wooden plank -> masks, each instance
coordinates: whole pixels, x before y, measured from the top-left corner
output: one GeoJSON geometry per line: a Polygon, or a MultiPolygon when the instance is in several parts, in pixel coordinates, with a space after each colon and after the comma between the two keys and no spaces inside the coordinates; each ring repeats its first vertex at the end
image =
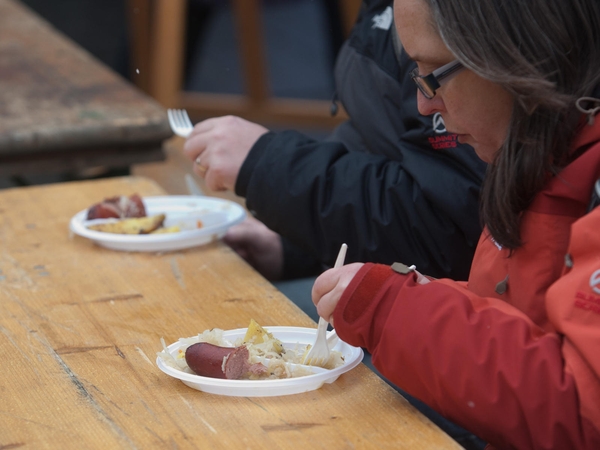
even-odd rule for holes
{"type": "Polygon", "coordinates": [[[348,116],[342,106],[338,102],[338,112],[335,116],[331,116],[331,102],[322,100],[283,98],[271,98],[259,104],[253,103],[244,96],[229,94],[217,94],[194,92],[185,92],[180,95],[179,103],[182,108],[187,109],[190,114],[197,118],[207,118],[232,114],[237,115],[251,121],[269,125],[282,125],[302,127],[315,127],[328,130],[347,120],[348,116]]]}
{"type": "Polygon", "coordinates": [[[24,174],[32,175],[53,173],[74,174],[86,172],[93,168],[129,169],[131,166],[140,164],[167,160],[165,150],[161,145],[154,147],[115,147],[68,151],[48,151],[41,153],[28,153],[8,155],[0,155],[0,176],[16,176],[24,174]]]}

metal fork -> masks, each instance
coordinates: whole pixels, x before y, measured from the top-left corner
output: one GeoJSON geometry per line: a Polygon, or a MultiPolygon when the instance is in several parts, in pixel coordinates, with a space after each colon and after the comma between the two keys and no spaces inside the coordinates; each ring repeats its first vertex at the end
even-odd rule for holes
{"type": "Polygon", "coordinates": [[[186,110],[184,109],[168,109],[167,112],[170,126],[173,132],[177,135],[186,138],[190,135],[193,129],[193,125],[186,110]]]}
{"type": "MultiPolygon", "coordinates": [[[[328,361],[330,353],[329,347],[327,341],[326,335],[328,323],[326,320],[320,317],[318,322],[317,335],[315,342],[304,359],[303,364],[309,365],[322,366],[328,361]]],[[[338,268],[343,265],[347,248],[347,246],[344,242],[341,247],[335,263],[334,268],[338,268]]]]}

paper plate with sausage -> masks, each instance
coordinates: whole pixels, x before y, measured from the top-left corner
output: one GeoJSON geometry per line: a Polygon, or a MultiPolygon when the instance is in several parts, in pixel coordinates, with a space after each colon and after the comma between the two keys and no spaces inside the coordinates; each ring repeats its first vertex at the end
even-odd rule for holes
{"type": "Polygon", "coordinates": [[[133,195],[110,197],[75,214],[72,218],[69,225],[71,232],[91,240],[101,246],[115,250],[148,252],[169,251],[178,250],[203,245],[221,238],[226,232],[228,228],[242,221],[246,215],[245,210],[237,203],[219,198],[200,196],[171,196],[141,197],[133,195]]]}
{"type": "Polygon", "coordinates": [[[163,350],[157,353],[157,365],[165,374],[180,380],[188,386],[207,393],[230,396],[258,397],[291,395],[319,389],[324,383],[333,383],[339,376],[355,367],[362,361],[363,351],[340,340],[332,347],[330,359],[321,367],[302,365],[305,356],[316,336],[316,328],[311,328],[276,326],[264,328],[252,321],[249,327],[225,331],[218,329],[207,330],[195,337],[183,338],[168,346],[163,342],[163,350]]]}

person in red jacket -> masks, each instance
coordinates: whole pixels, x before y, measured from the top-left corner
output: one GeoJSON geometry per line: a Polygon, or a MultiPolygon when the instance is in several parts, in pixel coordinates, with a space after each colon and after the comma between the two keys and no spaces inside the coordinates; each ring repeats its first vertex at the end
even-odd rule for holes
{"type": "Polygon", "coordinates": [[[590,0],[396,0],[394,7],[395,25],[405,50],[418,64],[412,76],[418,87],[418,108],[423,115],[441,113],[448,131],[457,133],[460,142],[470,144],[489,167],[482,191],[482,217],[485,224],[467,282],[422,277],[407,260],[390,266],[356,263],[322,273],[313,286],[313,300],[321,316],[331,321],[343,341],[366,348],[372,353],[374,366],[390,381],[497,448],[538,449],[600,449],[600,210],[592,199],[600,195],[600,39],[600,1],[590,0]]]}

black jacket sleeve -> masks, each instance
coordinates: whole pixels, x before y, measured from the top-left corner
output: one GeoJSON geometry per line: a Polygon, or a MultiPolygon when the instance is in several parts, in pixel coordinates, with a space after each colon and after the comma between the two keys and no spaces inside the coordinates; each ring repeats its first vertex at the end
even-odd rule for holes
{"type": "Polygon", "coordinates": [[[252,149],[241,170],[236,185],[236,193],[246,198],[248,208],[258,219],[325,264],[332,265],[342,242],[349,244],[346,262],[369,261],[388,264],[398,261],[416,265],[423,273],[438,277],[447,276],[456,279],[466,279],[480,231],[477,206],[480,180],[473,176],[456,160],[436,151],[405,146],[402,161],[391,160],[384,156],[349,151],[339,142],[318,142],[293,130],[263,135],[252,149]]]}
{"type": "MultiPolygon", "coordinates": [[[[391,0],[372,0],[364,2],[359,19],[337,58],[335,76],[338,97],[351,119],[338,127],[327,141],[316,141],[298,132],[288,131],[263,135],[254,145],[241,169],[236,182],[236,194],[246,197],[248,208],[269,227],[286,238],[285,273],[298,268],[289,263],[292,244],[325,265],[332,265],[342,242],[348,244],[347,262],[364,261],[388,264],[398,261],[416,265],[421,272],[437,277],[467,278],[474,250],[481,231],[479,216],[479,192],[485,167],[470,147],[458,144],[456,136],[447,133],[441,116],[425,117],[418,114],[415,85],[410,72],[416,66],[404,52],[393,31],[391,0]]],[[[303,264],[311,266],[305,258],[303,264]]]]}

